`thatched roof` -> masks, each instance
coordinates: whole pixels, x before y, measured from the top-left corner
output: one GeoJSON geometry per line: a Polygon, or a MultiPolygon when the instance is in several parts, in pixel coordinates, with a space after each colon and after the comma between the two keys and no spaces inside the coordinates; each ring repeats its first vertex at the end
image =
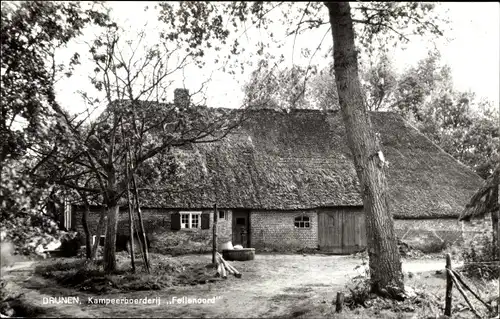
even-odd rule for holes
{"type": "MultiPolygon", "coordinates": [[[[248,120],[238,129],[219,142],[210,144],[200,144],[174,151],[186,160],[186,168],[181,182],[187,187],[183,192],[172,193],[159,190],[140,192],[144,205],[178,208],[209,208],[215,203],[220,207],[276,210],[309,209],[320,207],[362,205],[358,181],[349,149],[346,142],[344,125],[340,113],[336,111],[328,112],[305,110],[295,110],[288,113],[274,110],[250,111],[248,120]]],[[[394,216],[402,218],[457,217],[466,201],[481,184],[482,179],[468,168],[454,159],[394,113],[370,113],[375,130],[380,134],[385,157],[390,163],[387,169],[391,210],[394,216]]]]}
{"type": "Polygon", "coordinates": [[[467,221],[473,218],[482,218],[486,214],[500,210],[499,209],[499,202],[498,195],[499,197],[500,174],[500,164],[498,164],[491,176],[483,183],[482,187],[477,190],[477,191],[466,205],[459,218],[459,220],[463,220],[467,221]]]}

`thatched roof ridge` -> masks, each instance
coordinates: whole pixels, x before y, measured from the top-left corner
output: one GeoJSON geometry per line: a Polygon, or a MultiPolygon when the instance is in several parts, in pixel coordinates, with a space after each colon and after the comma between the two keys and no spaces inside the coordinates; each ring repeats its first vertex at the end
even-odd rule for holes
{"type": "Polygon", "coordinates": [[[483,184],[471,198],[469,202],[465,206],[459,217],[459,220],[468,221],[472,218],[483,218],[486,214],[500,210],[499,209],[499,202],[498,195],[499,197],[500,174],[500,164],[498,164],[492,174],[483,184]]]}
{"type": "MultiPolygon", "coordinates": [[[[220,207],[274,210],[308,209],[319,207],[362,205],[358,181],[349,149],[346,142],[344,125],[339,111],[295,110],[288,112],[263,109],[248,112],[248,118],[239,128],[217,143],[193,145],[193,147],[174,151],[188,159],[183,181],[187,185],[203,185],[196,188],[173,194],[167,192],[143,191],[144,205],[153,206],[194,208],[211,207],[215,202],[220,207]]],[[[387,170],[391,211],[396,218],[457,217],[465,202],[481,184],[482,180],[479,176],[447,154],[394,112],[369,113],[374,127],[380,135],[383,153],[390,164],[387,170]]]]}

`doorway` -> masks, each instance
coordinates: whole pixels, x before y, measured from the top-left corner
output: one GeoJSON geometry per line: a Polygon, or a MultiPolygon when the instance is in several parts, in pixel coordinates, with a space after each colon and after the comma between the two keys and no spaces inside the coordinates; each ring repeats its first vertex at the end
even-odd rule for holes
{"type": "Polygon", "coordinates": [[[250,224],[249,226],[250,221],[249,217],[250,213],[249,210],[233,210],[232,227],[232,239],[233,245],[240,245],[244,248],[250,247],[250,224]]]}

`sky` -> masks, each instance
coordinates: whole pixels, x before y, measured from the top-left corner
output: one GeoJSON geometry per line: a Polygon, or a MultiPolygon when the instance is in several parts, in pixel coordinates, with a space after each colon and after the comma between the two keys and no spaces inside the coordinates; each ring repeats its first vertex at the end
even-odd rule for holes
{"type": "MultiPolygon", "coordinates": [[[[475,92],[477,96],[486,98],[498,105],[500,97],[499,87],[500,67],[500,7],[498,3],[465,2],[465,3],[453,2],[449,3],[440,3],[437,10],[451,20],[450,29],[446,36],[450,41],[442,40],[433,42],[425,38],[413,38],[404,51],[400,47],[392,52],[393,62],[397,70],[401,71],[415,64],[424,57],[432,46],[436,45],[442,56],[442,61],[451,67],[455,88],[459,90],[468,90],[475,92]]],[[[198,90],[210,75],[211,79],[208,83],[204,104],[215,107],[240,107],[243,96],[242,86],[249,78],[252,67],[248,66],[243,73],[238,72],[234,75],[219,70],[219,66],[210,63],[216,56],[207,53],[207,64],[201,69],[195,66],[189,66],[182,72],[178,72],[173,78],[172,92],[175,87],[184,87],[193,92],[198,90]]],[[[139,1],[123,2],[107,2],[112,9],[112,14],[120,24],[131,26],[132,30],[140,30],[147,22],[147,43],[154,43],[157,32],[161,26],[151,9],[144,11],[145,6],[153,7],[155,3],[139,1]]],[[[282,49],[270,49],[276,55],[283,54],[287,64],[302,64],[313,63],[326,66],[331,57],[323,57],[318,53],[313,59],[301,57],[301,48],[316,48],[324,36],[322,50],[331,46],[332,41],[330,33],[325,36],[325,29],[319,29],[294,38],[288,37],[282,49]]],[[[88,79],[89,71],[93,69],[92,65],[83,58],[81,65],[76,68],[72,77],[63,79],[56,84],[57,98],[64,105],[69,106],[71,112],[79,112],[87,107],[76,92],[80,90],[97,93],[92,88],[88,79]]],[[[71,42],[68,47],[60,51],[60,57],[67,60],[73,52],[79,52],[84,58],[88,48],[84,42],[90,40],[97,31],[93,27],[86,30],[83,36],[71,42]]],[[[262,34],[262,30],[253,27],[240,37],[241,46],[251,49],[256,41],[269,42],[262,34]]],[[[285,31],[280,25],[272,26],[277,35],[285,31]]],[[[255,57],[241,55],[242,60],[256,62],[255,57]]],[[[133,40],[133,35],[125,35],[128,39],[133,40]]],[[[169,93],[169,100],[173,99],[173,93],[169,93]]],[[[275,11],[276,16],[281,14],[275,11]]]]}

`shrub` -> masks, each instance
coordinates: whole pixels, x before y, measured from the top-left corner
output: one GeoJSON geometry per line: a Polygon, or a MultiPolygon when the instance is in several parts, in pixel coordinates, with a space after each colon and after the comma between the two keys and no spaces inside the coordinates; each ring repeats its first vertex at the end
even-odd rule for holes
{"type": "Polygon", "coordinates": [[[178,231],[168,231],[158,232],[149,234],[152,253],[157,253],[167,255],[180,255],[189,254],[206,253],[211,252],[212,247],[211,242],[211,232],[194,232],[188,231],[184,232],[178,231]]]}
{"type": "Polygon", "coordinates": [[[448,248],[449,244],[448,242],[443,240],[439,241],[435,240],[437,241],[433,241],[426,246],[425,247],[425,248],[421,250],[425,253],[438,253],[442,252],[448,248]]]}
{"type": "Polygon", "coordinates": [[[81,246],[81,240],[80,235],[76,232],[65,232],[62,236],[60,240],[61,242],[60,251],[62,252],[62,256],[65,257],[72,257],[77,255],[79,250],[81,246]]]}
{"type": "Polygon", "coordinates": [[[45,314],[43,309],[31,303],[25,298],[23,293],[19,293],[17,289],[9,285],[6,280],[0,278],[0,317],[4,318],[9,317],[36,317],[45,314]]]}
{"type": "Polygon", "coordinates": [[[14,246],[9,242],[1,242],[0,245],[0,268],[3,267],[12,265],[14,262],[13,254],[14,250],[14,246]]]}
{"type": "Polygon", "coordinates": [[[347,296],[345,300],[346,305],[351,309],[356,308],[360,306],[366,307],[366,302],[372,298],[371,290],[370,277],[370,270],[368,266],[368,257],[361,253],[358,253],[362,260],[361,265],[358,265],[353,269],[358,271],[359,275],[354,277],[346,284],[346,288],[350,291],[350,295],[347,296]]]}
{"type": "Polygon", "coordinates": [[[463,272],[469,277],[476,278],[480,278],[488,280],[499,278],[500,269],[499,268],[498,256],[495,257],[494,251],[495,247],[494,243],[488,238],[484,237],[478,246],[473,246],[468,250],[463,251],[462,255],[464,262],[463,272]]]}

